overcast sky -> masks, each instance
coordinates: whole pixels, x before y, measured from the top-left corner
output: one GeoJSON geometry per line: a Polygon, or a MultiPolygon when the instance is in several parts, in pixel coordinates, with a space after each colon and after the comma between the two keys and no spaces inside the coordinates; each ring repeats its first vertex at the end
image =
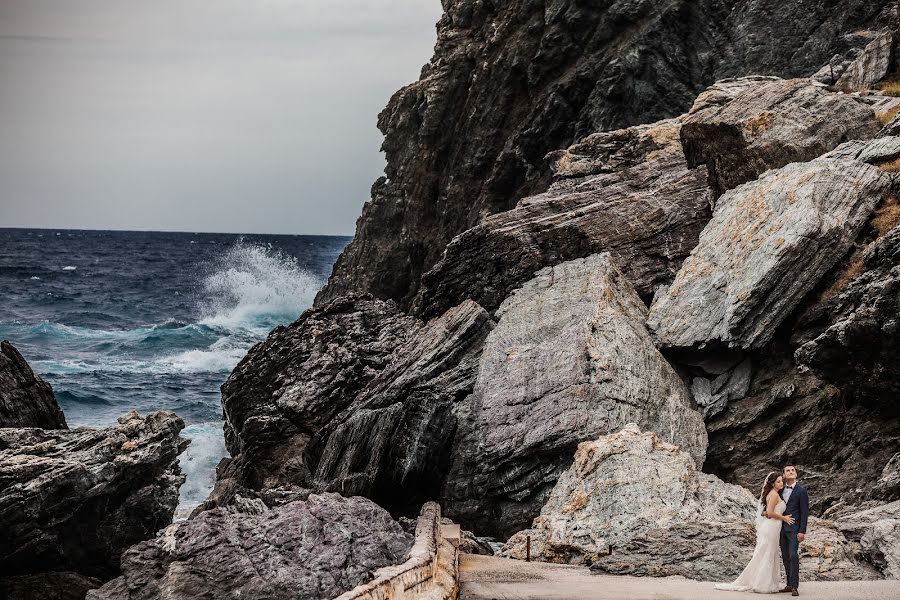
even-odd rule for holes
{"type": "Polygon", "coordinates": [[[441,8],[439,0],[0,0],[0,227],[29,227],[290,233],[353,234],[356,217],[384,163],[375,119],[394,90],[417,79],[422,65],[430,58],[441,8]]]}

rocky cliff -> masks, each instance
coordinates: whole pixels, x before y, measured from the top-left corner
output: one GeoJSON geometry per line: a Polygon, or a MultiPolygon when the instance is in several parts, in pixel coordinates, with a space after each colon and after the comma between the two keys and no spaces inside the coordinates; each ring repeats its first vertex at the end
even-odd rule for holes
{"type": "Polygon", "coordinates": [[[511,209],[520,198],[545,190],[550,180],[543,158],[549,152],[566,147],[589,134],[672,117],[685,112],[701,89],[722,77],[765,74],[793,77],[811,75],[827,63],[830,77],[846,68],[845,52],[872,43],[864,31],[889,25],[896,3],[885,0],[792,0],[788,2],[719,0],[687,1],[619,0],[594,4],[565,0],[495,2],[490,0],[444,0],[434,53],[417,82],[397,91],[378,118],[387,165],[360,217],[355,238],[338,260],[329,283],[317,297],[317,306],[350,291],[366,292],[408,308],[420,289],[420,276],[435,266],[452,237],[478,224],[485,216],[511,209]]]}
{"type": "Polygon", "coordinates": [[[251,350],[222,387],[229,457],[219,467],[217,487],[201,511],[239,511],[261,503],[273,512],[323,492],[364,495],[395,514],[413,513],[424,500],[438,499],[447,515],[480,534],[508,535],[529,526],[549,559],[593,561],[608,572],[728,579],[753,545],[749,495],[767,472],[794,463],[810,491],[814,516],[841,516],[819,522],[805,549],[810,578],[893,577],[895,510],[900,420],[896,407],[898,179],[900,101],[870,88],[900,73],[894,30],[855,28],[897,23],[894,3],[608,3],[601,8],[570,2],[446,2],[435,56],[418,83],[398,92],[380,118],[388,158],[387,177],[376,183],[354,238],[313,308],[251,350]],[[615,462],[627,458],[654,475],[645,487],[659,510],[649,517],[614,499],[615,491],[632,494],[615,462]],[[788,78],[760,74],[720,80],[693,97],[709,77],[748,69],[813,76],[788,78]],[[599,555],[609,542],[624,550],[612,559],[599,555]]]}
{"type": "Polygon", "coordinates": [[[65,429],[67,426],[64,415],[57,402],[50,386],[36,375],[20,353],[8,341],[4,340],[0,343],[0,427],[33,427],[49,429],[65,429]]]}

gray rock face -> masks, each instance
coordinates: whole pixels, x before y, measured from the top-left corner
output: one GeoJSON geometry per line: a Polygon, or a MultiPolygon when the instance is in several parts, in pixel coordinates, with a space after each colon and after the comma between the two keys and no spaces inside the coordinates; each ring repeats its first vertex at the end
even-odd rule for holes
{"type": "Polygon", "coordinates": [[[835,525],[846,537],[859,543],[863,554],[889,579],[900,579],[900,501],[849,514],[836,520],[835,525]]]}
{"type": "Polygon", "coordinates": [[[776,328],[820,279],[849,249],[857,234],[890,187],[890,178],[873,166],[855,161],[828,158],[788,165],[732,190],[719,199],[711,221],[701,235],[699,244],[685,261],[670,288],[655,298],[647,323],[662,347],[699,347],[716,343],[747,349],[760,347],[771,339],[776,328]]]}
{"type": "Polygon", "coordinates": [[[819,376],[838,385],[851,397],[883,402],[887,406],[893,405],[900,390],[900,365],[897,358],[900,353],[900,249],[900,225],[871,244],[863,253],[861,274],[851,281],[842,292],[822,304],[813,307],[802,317],[795,338],[798,343],[807,340],[796,351],[796,362],[812,369],[819,376]]]}
{"type": "Polygon", "coordinates": [[[47,429],[65,429],[67,426],[64,415],[57,402],[50,386],[34,373],[22,356],[7,340],[0,342],[0,427],[35,427],[47,429]]]}
{"type": "Polygon", "coordinates": [[[879,127],[873,110],[849,96],[832,93],[806,79],[776,80],[752,87],[725,105],[698,109],[696,105],[685,119],[680,132],[688,167],[704,165],[708,168],[710,186],[719,194],[756,178],[766,171],[792,163],[812,160],[849,139],[875,136],[879,127]]]}
{"type": "Polygon", "coordinates": [[[488,217],[480,224],[453,239],[438,264],[423,276],[423,286],[415,303],[415,311],[430,317],[467,298],[472,298],[489,310],[495,310],[511,291],[525,282],[543,267],[607,250],[640,294],[651,298],[655,285],[670,282],[684,258],[696,244],[700,232],[711,216],[704,169],[688,170],[678,137],[680,122],[671,120],[591,136],[555,156],[554,168],[556,179],[548,192],[521,200],[515,209],[488,217]]]}
{"type": "Polygon", "coordinates": [[[307,447],[314,436],[353,401],[360,391],[388,365],[394,352],[421,326],[416,320],[401,314],[393,303],[379,301],[365,295],[339,299],[326,307],[308,311],[288,327],[277,327],[265,341],[251,349],[222,386],[222,403],[226,420],[225,431],[226,445],[233,458],[219,469],[219,482],[209,505],[228,504],[236,488],[264,491],[273,488],[310,488],[315,464],[310,462],[307,447]]]}
{"type": "Polygon", "coordinates": [[[855,157],[858,160],[872,164],[879,164],[891,161],[900,157],[900,137],[894,136],[882,136],[866,144],[855,157]]]}
{"type": "Polygon", "coordinates": [[[345,498],[336,494],[310,495],[307,501],[292,502],[257,515],[234,513],[221,508],[204,512],[194,519],[170,525],[158,538],[143,542],[127,550],[122,557],[123,576],[88,594],[87,600],[181,600],[229,598],[260,598],[292,600],[316,600],[335,597],[366,581],[370,573],[382,567],[402,562],[412,545],[414,536],[404,532],[388,513],[370,501],[359,497],[345,498]]]}
{"type": "Polygon", "coordinates": [[[713,530],[719,522],[753,522],[756,503],[752,495],[743,488],[722,482],[716,478],[699,473],[691,456],[674,445],[664,442],[653,431],[643,432],[633,422],[621,430],[593,441],[580,443],[574,457],[574,463],[563,473],[531,528],[515,534],[504,547],[504,554],[516,558],[525,558],[525,536],[532,537],[532,557],[551,562],[591,562],[606,552],[609,546],[619,549],[637,535],[647,530],[685,524],[702,524],[713,530]]]}
{"type": "Polygon", "coordinates": [[[889,31],[883,31],[872,40],[850,64],[838,80],[835,85],[839,89],[846,92],[856,92],[871,89],[874,84],[882,80],[888,73],[892,65],[893,34],[889,31]]]}
{"type": "Polygon", "coordinates": [[[453,237],[477,225],[483,216],[512,209],[516,200],[544,191],[550,179],[542,161],[547,152],[566,147],[591,133],[651,122],[685,112],[699,91],[717,79],[757,72],[792,77],[809,75],[837,53],[842,54],[857,43],[842,34],[880,27],[891,20],[895,4],[886,0],[845,0],[839,10],[823,0],[793,0],[778,3],[754,1],[737,4],[718,0],[660,2],[620,0],[599,5],[567,0],[550,3],[517,0],[504,3],[452,0],[438,24],[434,56],[424,68],[419,81],[396,92],[379,118],[387,161],[385,176],[374,183],[370,202],[364,207],[355,238],[336,264],[329,285],[317,296],[317,307],[350,291],[364,291],[408,306],[418,291],[420,276],[434,266],[453,237]]]}
{"type": "Polygon", "coordinates": [[[77,428],[70,430],[0,429],[0,529],[5,533],[0,539],[0,571],[9,575],[68,570],[103,579],[118,573],[120,553],[131,545],[155,535],[158,530],[170,523],[177,504],[178,490],[184,479],[177,466],[177,457],[189,443],[178,435],[185,423],[170,412],[154,412],[142,418],[132,411],[119,419],[118,426],[102,429],[77,428]]]}
{"type": "Polygon", "coordinates": [[[872,492],[874,498],[882,500],[889,500],[900,499],[900,451],[891,458],[891,459],[884,468],[880,477],[876,483],[872,492]]]}
{"type": "MultiPolygon", "coordinates": [[[[505,555],[524,559],[525,536],[531,536],[532,557],[551,562],[592,563],[592,568],[606,573],[659,576],[677,575],[700,580],[733,581],[751,557],[755,541],[754,523],[759,501],[747,490],[699,472],[690,456],[650,432],[643,433],[632,423],[619,432],[579,445],[573,464],[560,479],[532,528],[515,534],[502,549],[505,555]],[[612,555],[607,554],[608,546],[614,546],[612,555]]],[[[813,519],[803,549],[803,580],[863,579],[880,578],[878,570],[857,558],[860,546],[849,541],[829,523],[813,519]]]]}
{"type": "Polygon", "coordinates": [[[418,509],[423,500],[437,498],[445,474],[455,422],[451,407],[472,391],[482,343],[494,324],[487,313],[471,300],[424,324],[399,312],[394,305],[364,296],[341,298],[325,307],[309,311],[290,327],[277,329],[238,366],[222,389],[229,449],[235,457],[220,470],[219,483],[206,507],[231,504],[235,494],[258,495],[270,504],[302,496],[310,490],[331,490],[364,495],[398,511],[418,509]]]}
{"type": "Polygon", "coordinates": [[[422,499],[437,497],[446,472],[456,420],[453,414],[454,405],[470,394],[474,385],[481,348],[494,325],[486,311],[472,301],[467,301],[429,322],[398,352],[394,361],[329,425],[321,436],[321,456],[315,474],[316,485],[329,490],[364,494],[377,499],[386,506],[416,509],[422,499]]]}
{"type": "Polygon", "coordinates": [[[443,504],[447,514],[479,531],[508,533],[526,524],[539,511],[554,483],[570,463],[576,444],[634,422],[681,446],[702,463],[707,442],[701,415],[694,409],[686,386],[653,345],[643,323],[647,310],[626,278],[616,269],[607,253],[548,267],[505,300],[498,311],[499,323],[486,340],[472,397],[457,406],[459,425],[443,504]]]}
{"type": "Polygon", "coordinates": [[[745,397],[749,389],[752,373],[752,362],[749,357],[742,361],[732,370],[727,371],[712,379],[700,376],[694,377],[691,383],[691,390],[693,398],[700,408],[704,418],[709,418],[721,412],[730,401],[745,397]]]}

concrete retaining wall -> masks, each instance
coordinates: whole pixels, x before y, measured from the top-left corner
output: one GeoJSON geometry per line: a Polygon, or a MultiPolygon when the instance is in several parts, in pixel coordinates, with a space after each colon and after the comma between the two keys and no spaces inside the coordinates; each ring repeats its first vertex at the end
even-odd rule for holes
{"type": "Polygon", "coordinates": [[[399,565],[382,568],[375,572],[373,580],[341,595],[334,600],[407,600],[416,599],[439,600],[455,600],[458,592],[458,563],[459,527],[455,525],[441,525],[440,507],[437,503],[429,502],[424,505],[418,518],[414,543],[407,561],[399,565]]]}

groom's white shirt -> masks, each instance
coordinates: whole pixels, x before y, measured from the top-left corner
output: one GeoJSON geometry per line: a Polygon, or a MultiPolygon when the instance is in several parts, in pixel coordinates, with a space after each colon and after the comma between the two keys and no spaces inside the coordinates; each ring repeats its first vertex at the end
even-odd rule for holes
{"type": "MultiPolygon", "coordinates": [[[[784,502],[787,503],[791,495],[793,490],[793,486],[787,487],[789,486],[785,485],[782,495],[784,502]]],[[[795,487],[796,485],[796,481],[794,485],[795,487]]]]}

